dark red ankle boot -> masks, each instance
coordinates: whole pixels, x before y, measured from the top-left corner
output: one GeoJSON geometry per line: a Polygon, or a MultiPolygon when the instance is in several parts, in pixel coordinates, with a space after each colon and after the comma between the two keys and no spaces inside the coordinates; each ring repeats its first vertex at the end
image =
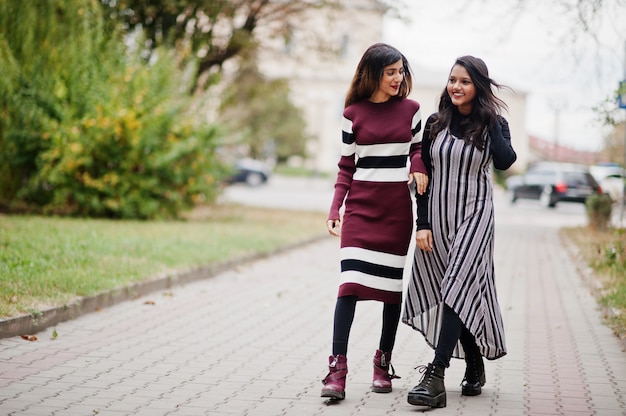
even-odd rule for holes
{"type": "Polygon", "coordinates": [[[374,371],[373,376],[372,391],[379,393],[387,393],[392,391],[392,384],[391,380],[395,378],[401,378],[395,375],[395,371],[390,362],[391,358],[391,352],[384,353],[380,350],[377,350],[374,357],[373,362],[374,371]]]}
{"type": "Polygon", "coordinates": [[[321,392],[321,397],[327,397],[336,400],[343,400],[345,397],[345,388],[346,376],[348,372],[347,359],[345,355],[329,356],[329,374],[321,381],[324,385],[321,392]]]}

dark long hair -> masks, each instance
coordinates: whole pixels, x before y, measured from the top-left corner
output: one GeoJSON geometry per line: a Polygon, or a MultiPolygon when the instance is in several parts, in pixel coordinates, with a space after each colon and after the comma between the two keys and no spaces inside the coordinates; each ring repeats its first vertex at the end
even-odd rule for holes
{"type": "Polygon", "coordinates": [[[404,78],[397,94],[394,98],[406,98],[412,90],[412,76],[410,67],[408,61],[404,55],[395,48],[389,45],[382,43],[377,43],[370,46],[363,55],[358,65],[354,75],[349,89],[346,95],[344,107],[348,107],[351,104],[364,99],[370,98],[374,92],[378,89],[385,67],[402,59],[404,69],[404,78]]]}
{"type": "MultiPolygon", "coordinates": [[[[474,98],[470,117],[464,118],[460,127],[464,133],[463,138],[482,150],[485,145],[484,132],[494,126],[503,109],[508,110],[507,104],[495,95],[493,87],[498,90],[503,89],[512,90],[508,87],[499,84],[489,77],[488,68],[482,59],[471,56],[458,57],[450,71],[458,64],[466,69],[475,87],[476,93],[474,98]]],[[[449,126],[454,114],[458,111],[451,101],[446,85],[439,100],[438,117],[431,127],[431,138],[435,138],[439,132],[449,126]]]]}

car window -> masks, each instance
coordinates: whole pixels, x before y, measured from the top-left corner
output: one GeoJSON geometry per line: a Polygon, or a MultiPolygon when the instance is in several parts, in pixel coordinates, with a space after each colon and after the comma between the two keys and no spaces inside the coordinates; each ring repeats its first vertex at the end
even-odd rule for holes
{"type": "Polygon", "coordinates": [[[572,172],[563,172],[563,178],[564,182],[569,186],[589,186],[589,179],[584,173],[572,172]]]}
{"type": "Polygon", "coordinates": [[[586,178],[590,186],[596,187],[599,186],[598,181],[596,181],[596,180],[591,173],[585,173],[586,178]]]}
{"type": "Polygon", "coordinates": [[[576,187],[597,187],[597,183],[593,177],[590,173],[578,172],[564,172],[563,176],[563,180],[569,185],[567,186],[576,187]]]}

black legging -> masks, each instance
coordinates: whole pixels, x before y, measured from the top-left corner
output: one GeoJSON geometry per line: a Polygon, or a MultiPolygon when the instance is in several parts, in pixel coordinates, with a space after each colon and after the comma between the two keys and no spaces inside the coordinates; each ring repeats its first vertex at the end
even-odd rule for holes
{"type": "Polygon", "coordinates": [[[442,317],[442,325],[437,346],[435,350],[435,358],[432,363],[438,366],[449,367],[450,360],[455,346],[459,340],[460,340],[466,355],[480,354],[474,336],[466,328],[457,314],[448,305],[444,305],[442,317]]]}
{"type": "MultiPolygon", "coordinates": [[[[347,355],[348,341],[351,328],[354,318],[357,300],[357,296],[344,296],[337,299],[334,318],[334,328],[332,350],[332,355],[347,355]]],[[[379,349],[385,352],[391,352],[394,346],[401,312],[401,304],[391,304],[385,303],[383,309],[381,338],[379,344],[379,349]]]]}

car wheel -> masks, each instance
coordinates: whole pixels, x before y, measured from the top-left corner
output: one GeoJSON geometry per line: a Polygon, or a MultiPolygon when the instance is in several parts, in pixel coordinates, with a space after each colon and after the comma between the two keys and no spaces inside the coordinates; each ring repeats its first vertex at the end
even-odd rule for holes
{"type": "Polygon", "coordinates": [[[550,185],[546,185],[543,189],[539,199],[540,205],[543,207],[554,208],[556,205],[556,201],[554,200],[553,191],[552,187],[550,185]]]}
{"type": "Polygon", "coordinates": [[[260,173],[256,172],[250,172],[246,177],[246,181],[247,185],[252,186],[257,186],[263,183],[264,179],[262,175],[260,173]]]}
{"type": "Polygon", "coordinates": [[[516,194],[515,190],[509,190],[508,193],[508,198],[511,204],[515,203],[518,199],[517,192],[516,194]]]}

